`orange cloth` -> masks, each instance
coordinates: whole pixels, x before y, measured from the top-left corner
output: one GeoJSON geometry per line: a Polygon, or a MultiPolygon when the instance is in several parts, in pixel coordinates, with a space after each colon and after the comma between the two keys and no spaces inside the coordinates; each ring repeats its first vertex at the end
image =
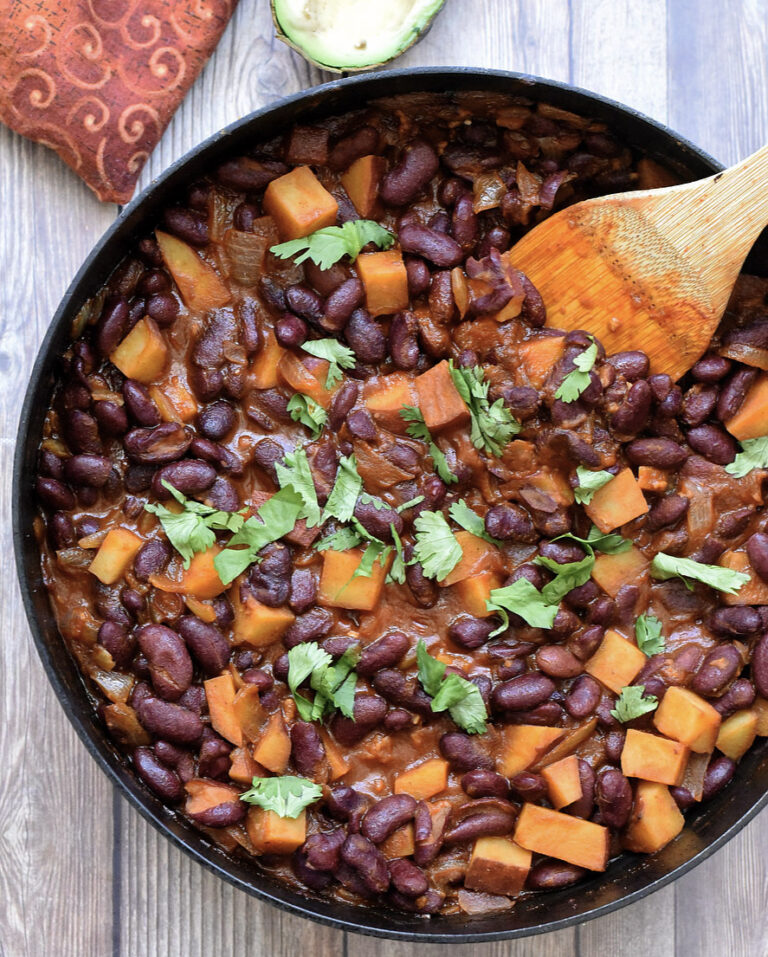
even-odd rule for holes
{"type": "Polygon", "coordinates": [[[141,169],[185,94],[212,53],[238,0],[0,0],[0,120],[12,129],[55,150],[103,201],[124,203],[131,198],[141,169]]]}

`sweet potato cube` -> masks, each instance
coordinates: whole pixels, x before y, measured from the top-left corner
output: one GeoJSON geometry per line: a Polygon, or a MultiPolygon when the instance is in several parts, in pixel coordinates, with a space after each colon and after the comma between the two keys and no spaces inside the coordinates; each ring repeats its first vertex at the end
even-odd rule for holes
{"type": "Polygon", "coordinates": [[[753,743],[757,733],[758,713],[752,709],[747,709],[736,712],[722,722],[716,742],[717,749],[734,761],[740,760],[753,743]]]}
{"type": "Polygon", "coordinates": [[[761,373],[748,391],[736,414],[725,423],[726,429],[739,441],[761,437],[768,434],[768,374],[761,373]]]}
{"type": "Polygon", "coordinates": [[[330,391],[325,388],[325,383],[329,366],[327,361],[307,357],[303,359],[284,350],[277,367],[278,377],[295,391],[307,395],[324,408],[329,407],[332,395],[330,391]]]}
{"type": "Polygon", "coordinates": [[[577,756],[573,754],[543,768],[541,773],[547,784],[550,803],[558,810],[571,804],[582,796],[582,789],[577,756]]]}
{"type": "Polygon", "coordinates": [[[594,871],[604,871],[609,857],[610,832],[606,827],[560,812],[524,802],[513,837],[517,844],[533,852],[552,857],[594,871]]]}
{"type": "Polygon", "coordinates": [[[262,776],[261,770],[246,747],[234,749],[230,755],[231,766],[228,773],[230,778],[235,782],[246,785],[250,785],[254,777],[262,776]]]}
{"type": "Polygon", "coordinates": [[[359,214],[361,218],[369,218],[374,210],[377,202],[380,180],[386,168],[386,160],[382,157],[370,155],[358,158],[340,177],[341,183],[359,214]]]}
{"type": "Polygon", "coordinates": [[[395,373],[369,380],[364,389],[365,405],[377,424],[386,429],[401,434],[406,434],[407,424],[400,415],[400,410],[405,406],[412,406],[416,404],[415,392],[412,378],[404,373],[395,373]]]}
{"type": "Polygon", "coordinates": [[[254,596],[248,593],[241,595],[240,585],[236,582],[229,594],[234,613],[233,632],[235,644],[248,644],[257,648],[266,647],[279,639],[295,619],[295,615],[286,607],[273,608],[258,602],[254,596]]]}
{"type": "Polygon", "coordinates": [[[714,748],[721,722],[721,717],[714,707],[698,695],[688,689],[678,686],[672,686],[667,691],[653,715],[653,723],[660,733],[682,743],[696,753],[709,754],[714,748]]]}
{"type": "Polygon", "coordinates": [[[647,513],[649,508],[642,491],[630,468],[625,468],[595,493],[590,504],[585,506],[586,513],[593,522],[602,532],[607,533],[647,513]]]}
{"type": "Polygon", "coordinates": [[[539,335],[518,345],[518,354],[523,368],[531,385],[538,389],[542,387],[546,379],[563,353],[564,345],[564,336],[551,336],[539,335]]]}
{"type": "Polygon", "coordinates": [[[145,383],[150,383],[161,374],[167,363],[168,351],[165,339],[154,321],[148,316],[136,323],[136,324],[109,356],[111,361],[126,377],[145,383]]]}
{"type": "Polygon", "coordinates": [[[494,613],[487,609],[487,602],[490,597],[490,593],[495,589],[501,587],[503,580],[502,576],[493,571],[484,571],[457,583],[455,587],[465,610],[471,615],[478,618],[488,617],[494,613]]]}
{"type": "Polygon", "coordinates": [[[443,586],[450,586],[486,571],[499,571],[501,567],[501,557],[498,547],[464,530],[456,532],[455,537],[462,550],[462,557],[454,568],[439,584],[443,586]]]}
{"type": "Polygon", "coordinates": [[[258,688],[254,685],[246,684],[237,691],[234,700],[233,707],[236,719],[240,726],[245,740],[254,741],[259,737],[267,720],[266,715],[262,707],[258,688]]]}
{"type": "Polygon", "coordinates": [[[237,747],[243,747],[243,736],[242,729],[234,708],[235,692],[234,681],[231,674],[227,673],[218,677],[207,679],[204,683],[205,691],[212,727],[223,737],[237,747]]]}
{"type": "Polygon", "coordinates": [[[410,857],[415,851],[414,829],[413,824],[410,822],[398,828],[386,839],[379,845],[379,849],[389,861],[396,858],[410,857]]]}
{"type": "Polygon", "coordinates": [[[719,565],[749,575],[749,581],[742,585],[735,594],[721,593],[721,600],[728,605],[763,605],[768,604],[768,584],[758,577],[751,564],[745,551],[728,550],[720,557],[719,565]]]}
{"type": "Polygon", "coordinates": [[[640,466],[638,469],[638,485],[642,490],[659,494],[666,492],[669,487],[669,478],[668,473],[663,470],[654,467],[646,466],[640,466]]]}
{"type": "Polygon", "coordinates": [[[185,813],[192,815],[201,813],[224,803],[238,802],[240,793],[235,787],[222,783],[212,781],[207,779],[193,778],[185,783],[184,787],[187,792],[187,797],[185,805],[185,813]]]}
{"type": "Polygon", "coordinates": [[[501,746],[497,754],[497,770],[503,775],[510,778],[525,770],[538,760],[564,736],[565,729],[552,727],[520,724],[507,726],[503,729],[501,746]]]}
{"type": "Polygon", "coordinates": [[[516,896],[522,890],[531,866],[532,853],[508,838],[487,836],[478,839],[474,844],[464,882],[466,888],[481,892],[510,896],[516,896]]]}
{"type": "Polygon", "coordinates": [[[306,841],[306,811],[302,811],[297,818],[280,817],[276,812],[258,807],[250,807],[246,817],[246,828],[248,836],[255,850],[261,854],[290,854],[306,841]]]}
{"type": "Polygon", "coordinates": [[[291,742],[281,710],[277,711],[271,715],[268,723],[253,751],[253,758],[259,764],[275,774],[283,774],[287,768],[291,751],[291,742]]]}
{"type": "Polygon", "coordinates": [[[322,185],[309,167],[300,166],[270,182],[265,191],[263,199],[263,210],[272,217],[277,225],[281,240],[285,241],[305,237],[319,229],[336,224],[338,205],[335,199],[322,185]]]}
{"type": "Polygon", "coordinates": [[[447,786],[449,763],[441,758],[431,758],[412,768],[397,775],[395,779],[394,790],[395,794],[406,793],[419,800],[426,800],[444,791],[447,786]]]}
{"type": "Polygon", "coordinates": [[[408,308],[409,298],[407,274],[401,252],[396,249],[362,254],[358,256],[355,265],[365,289],[367,311],[374,317],[381,315],[390,315],[408,308]]]}
{"type": "Polygon", "coordinates": [[[266,331],[263,345],[253,361],[250,370],[253,385],[255,389],[263,390],[275,388],[278,384],[279,379],[278,372],[278,364],[286,352],[278,343],[272,328],[266,331]]]}
{"type": "Polygon", "coordinates": [[[192,421],[197,414],[199,408],[197,401],[190,391],[182,384],[178,376],[173,375],[159,383],[148,387],[150,396],[157,406],[162,420],[168,422],[186,423],[192,421]]]}
{"type": "Polygon", "coordinates": [[[649,565],[648,561],[640,550],[632,546],[629,550],[615,554],[597,554],[592,572],[592,578],[610,597],[615,597],[621,587],[625,584],[637,584],[646,579],[649,565]]]}
{"type": "Polygon", "coordinates": [[[378,604],[384,584],[390,561],[385,562],[385,568],[378,560],[374,564],[370,577],[359,576],[353,577],[362,559],[364,553],[362,549],[352,549],[342,552],[328,550],[323,553],[323,563],[318,594],[318,603],[331,607],[370,611],[378,604]]]}
{"type": "Polygon", "coordinates": [[[753,703],[751,707],[756,714],[757,718],[756,729],[756,735],[761,737],[768,736],[768,700],[758,696],[753,703]]]}
{"type": "Polygon", "coordinates": [[[331,736],[324,728],[320,728],[319,732],[325,748],[325,754],[329,769],[329,781],[335,781],[342,777],[348,772],[350,765],[339,746],[331,736]]]}
{"type": "Polygon", "coordinates": [[[447,361],[443,360],[416,378],[415,383],[419,406],[427,426],[432,433],[468,423],[470,419],[469,410],[454,384],[447,361]]]}
{"type": "Polygon", "coordinates": [[[210,264],[203,260],[194,249],[176,237],[157,230],[155,235],[166,265],[172,275],[186,306],[193,312],[203,312],[226,305],[231,299],[230,291],[210,264]]]}
{"type": "Polygon", "coordinates": [[[665,785],[649,781],[639,781],[636,786],[633,806],[623,843],[626,849],[639,853],[654,853],[663,848],[682,831],[685,821],[674,799],[665,785]]]}
{"type": "Polygon", "coordinates": [[[99,579],[104,585],[112,585],[122,578],[140,548],[144,544],[144,540],[130,530],[122,528],[114,528],[109,531],[103,541],[89,567],[89,571],[99,579]]]}
{"type": "Polygon", "coordinates": [[[205,600],[215,598],[225,590],[226,586],[221,580],[215,567],[214,562],[215,557],[221,550],[220,545],[215,545],[205,551],[195,553],[191,559],[189,567],[183,571],[180,589],[182,593],[191,595],[201,600],[205,600]]]}
{"type": "Polygon", "coordinates": [[[682,781],[689,755],[689,748],[677,741],[634,729],[628,729],[621,755],[621,769],[625,775],[672,786],[678,786],[682,781]]]}
{"type": "Polygon", "coordinates": [[[636,646],[617,632],[609,629],[606,633],[598,649],[585,665],[585,671],[600,681],[616,694],[620,693],[622,688],[631,684],[633,680],[645,664],[646,658],[643,652],[636,646]]]}

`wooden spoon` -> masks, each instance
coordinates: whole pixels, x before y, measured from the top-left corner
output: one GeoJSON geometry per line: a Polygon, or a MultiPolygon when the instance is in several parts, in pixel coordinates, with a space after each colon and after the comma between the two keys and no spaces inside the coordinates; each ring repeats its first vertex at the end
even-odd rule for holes
{"type": "Polygon", "coordinates": [[[547,326],[568,330],[584,329],[596,335],[609,354],[638,348],[650,356],[652,372],[664,372],[677,379],[694,364],[707,347],[723,313],[745,257],[768,220],[768,145],[738,164],[707,179],[671,187],[599,197],[573,205],[543,221],[521,239],[507,255],[511,263],[527,275],[541,293],[547,309],[547,326]]]}

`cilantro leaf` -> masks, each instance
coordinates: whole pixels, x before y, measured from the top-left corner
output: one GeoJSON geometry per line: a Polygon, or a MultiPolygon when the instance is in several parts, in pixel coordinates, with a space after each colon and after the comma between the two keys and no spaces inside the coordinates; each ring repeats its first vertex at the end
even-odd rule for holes
{"type": "Polygon", "coordinates": [[[472,534],[481,538],[491,544],[498,546],[502,545],[501,541],[490,536],[485,529],[485,524],[482,518],[467,505],[465,501],[462,499],[450,505],[449,512],[451,518],[461,527],[472,534]]]}
{"type": "Polygon", "coordinates": [[[293,421],[298,421],[311,430],[313,440],[318,438],[327,420],[327,414],[324,408],[309,396],[301,393],[295,393],[288,402],[287,409],[293,421]]]}
{"type": "Polygon", "coordinates": [[[660,580],[665,580],[677,576],[683,580],[689,590],[694,590],[690,581],[699,581],[715,589],[728,594],[737,594],[741,587],[749,581],[749,575],[724,567],[700,563],[688,558],[682,558],[659,552],[654,558],[651,564],[651,575],[660,580]]]}
{"type": "Polygon", "coordinates": [[[546,568],[554,574],[555,578],[544,586],[541,591],[542,597],[547,604],[557,606],[560,601],[569,591],[586,583],[590,578],[595,562],[594,552],[588,547],[588,552],[583,559],[575,562],[565,563],[558,563],[551,559],[540,555],[535,558],[534,562],[546,568]]]}
{"type": "Polygon", "coordinates": [[[405,572],[405,562],[402,542],[398,533],[393,523],[390,523],[390,530],[393,538],[395,551],[394,559],[387,577],[387,582],[395,582],[399,584],[404,584],[406,579],[405,572]]]}
{"type": "Polygon", "coordinates": [[[565,540],[571,540],[589,549],[593,549],[608,554],[615,554],[629,550],[632,546],[631,542],[616,533],[602,533],[594,524],[590,529],[586,538],[579,537],[573,533],[569,532],[557,537],[554,541],[565,540]]]}
{"type": "Polygon", "coordinates": [[[328,269],[346,255],[353,259],[357,257],[364,246],[373,241],[380,249],[389,249],[393,244],[396,237],[373,220],[357,220],[344,223],[342,226],[329,226],[316,231],[305,237],[273,246],[269,251],[278,257],[285,259],[296,256],[295,263],[300,264],[309,258],[322,269],[328,269]]]}
{"type": "Polygon", "coordinates": [[[759,468],[764,469],[768,468],[768,436],[742,440],[742,451],[737,454],[733,462],[725,466],[725,471],[738,478],[744,477],[753,470],[759,468]]]}
{"type": "Polygon", "coordinates": [[[418,678],[425,692],[433,698],[437,695],[445,673],[446,665],[429,654],[426,644],[422,638],[417,642],[417,656],[418,678]]]}
{"type": "Polygon", "coordinates": [[[371,577],[373,571],[373,567],[378,559],[383,566],[392,549],[379,540],[377,539],[369,541],[366,547],[361,560],[352,577],[371,577]]]}
{"type": "Polygon", "coordinates": [[[356,357],[352,350],[335,339],[329,338],[306,341],[301,348],[309,354],[329,362],[329,366],[324,389],[329,390],[341,380],[342,376],[341,369],[352,369],[356,364],[356,357]]]}
{"type": "Polygon", "coordinates": [[[446,665],[430,655],[423,640],[418,640],[417,650],[418,677],[426,693],[432,697],[431,710],[436,713],[448,710],[455,723],[470,734],[486,732],[487,711],[478,687],[466,679],[454,673],[445,676],[446,665]]]}
{"type": "Polygon", "coordinates": [[[402,419],[409,423],[406,430],[410,436],[426,443],[436,472],[441,479],[448,484],[456,483],[459,478],[451,471],[444,453],[435,443],[419,409],[413,406],[403,406],[399,413],[402,419]]]}
{"type": "Polygon", "coordinates": [[[286,454],[283,462],[275,464],[278,482],[282,490],[291,489],[302,500],[303,506],[299,517],[306,519],[307,527],[311,528],[321,523],[321,514],[314,482],[305,449],[298,448],[291,452],[286,454]]]}
{"type": "Polygon", "coordinates": [[[656,709],[658,705],[658,698],[652,695],[645,696],[645,689],[643,685],[623,686],[615,707],[610,713],[615,718],[624,724],[656,709]]]}
{"type": "Polygon", "coordinates": [[[358,473],[356,459],[354,455],[344,456],[340,459],[333,489],[328,498],[322,517],[323,522],[332,517],[342,522],[351,520],[358,497],[362,491],[363,485],[362,479],[358,473]]]}
{"type": "Polygon", "coordinates": [[[555,394],[555,398],[567,403],[574,402],[588,387],[591,381],[590,373],[594,366],[598,355],[598,346],[593,340],[591,345],[573,360],[575,369],[566,375],[555,394]]]}
{"type": "Polygon", "coordinates": [[[574,495],[575,499],[578,504],[586,505],[590,504],[596,492],[615,477],[613,474],[605,470],[595,471],[591,471],[582,466],[578,466],[576,471],[579,484],[574,490],[574,495]]]}
{"type": "Polygon", "coordinates": [[[462,367],[458,368],[453,365],[453,360],[449,360],[449,369],[453,383],[470,411],[471,419],[470,439],[475,447],[498,457],[502,454],[503,448],[520,430],[521,426],[504,405],[503,399],[499,398],[491,405],[488,399],[489,382],[484,381],[484,373],[480,365],[470,368],[462,367]]]}
{"type": "Polygon", "coordinates": [[[241,801],[273,811],[281,817],[288,818],[297,818],[306,807],[315,802],[322,796],[322,788],[311,780],[295,776],[286,775],[277,777],[253,777],[251,788],[239,796],[241,801]]]}
{"type": "Polygon", "coordinates": [[[503,624],[491,636],[498,634],[506,629],[509,621],[508,612],[514,613],[525,620],[532,627],[551,628],[558,610],[556,605],[550,604],[529,580],[521,578],[511,584],[492,590],[486,602],[487,610],[501,613],[503,624]]]}
{"type": "Polygon", "coordinates": [[[425,499],[425,495],[419,495],[403,503],[396,508],[396,512],[400,513],[421,503],[425,499]]]}
{"type": "Polygon", "coordinates": [[[422,511],[415,519],[414,526],[416,531],[413,556],[415,561],[421,564],[425,577],[441,580],[448,576],[462,558],[462,549],[441,512],[422,511]]]}
{"type": "Polygon", "coordinates": [[[357,532],[352,528],[344,526],[338,529],[318,542],[314,547],[319,551],[330,549],[337,551],[343,551],[354,548],[360,545],[363,540],[357,532]]]}
{"type": "Polygon", "coordinates": [[[662,653],[665,649],[665,641],[662,631],[662,622],[654,616],[642,613],[638,618],[635,625],[635,631],[638,647],[648,657],[662,653]]]}
{"type": "Polygon", "coordinates": [[[331,656],[315,642],[306,642],[288,650],[288,685],[303,721],[320,720],[325,713],[338,709],[347,717],[353,717],[354,696],[356,679],[353,669],[358,656],[353,649],[348,649],[335,664],[331,656]],[[298,687],[310,677],[310,685],[316,693],[312,702],[298,692],[298,687]]]}
{"type": "Polygon", "coordinates": [[[146,504],[145,510],[157,516],[169,541],[182,557],[184,568],[188,568],[194,553],[205,551],[214,545],[216,540],[213,529],[225,530],[236,532],[241,528],[245,520],[240,512],[225,512],[187,498],[164,479],[161,483],[184,508],[179,512],[173,511],[163,504],[146,504]]]}

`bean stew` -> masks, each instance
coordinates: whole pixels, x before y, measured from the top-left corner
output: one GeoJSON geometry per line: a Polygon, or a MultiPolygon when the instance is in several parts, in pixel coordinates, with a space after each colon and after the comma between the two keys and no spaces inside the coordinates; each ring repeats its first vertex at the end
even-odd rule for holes
{"type": "Polygon", "coordinates": [[[36,481],[41,566],[59,629],[85,677],[100,719],[144,785],[220,847],[307,894],[420,914],[480,914],[511,909],[517,896],[572,885],[625,851],[653,854],[678,837],[688,809],[724,789],[757,736],[768,736],[768,519],[763,496],[768,473],[768,281],[743,274],[711,347],[678,383],[641,351],[613,353],[586,330],[565,332],[547,325],[547,303],[514,264],[514,242],[550,212],[593,195],[674,183],[674,174],[619,140],[603,123],[518,97],[420,94],[395,97],[288,131],[220,165],[172,201],[78,317],[43,430],[36,481]]]}

